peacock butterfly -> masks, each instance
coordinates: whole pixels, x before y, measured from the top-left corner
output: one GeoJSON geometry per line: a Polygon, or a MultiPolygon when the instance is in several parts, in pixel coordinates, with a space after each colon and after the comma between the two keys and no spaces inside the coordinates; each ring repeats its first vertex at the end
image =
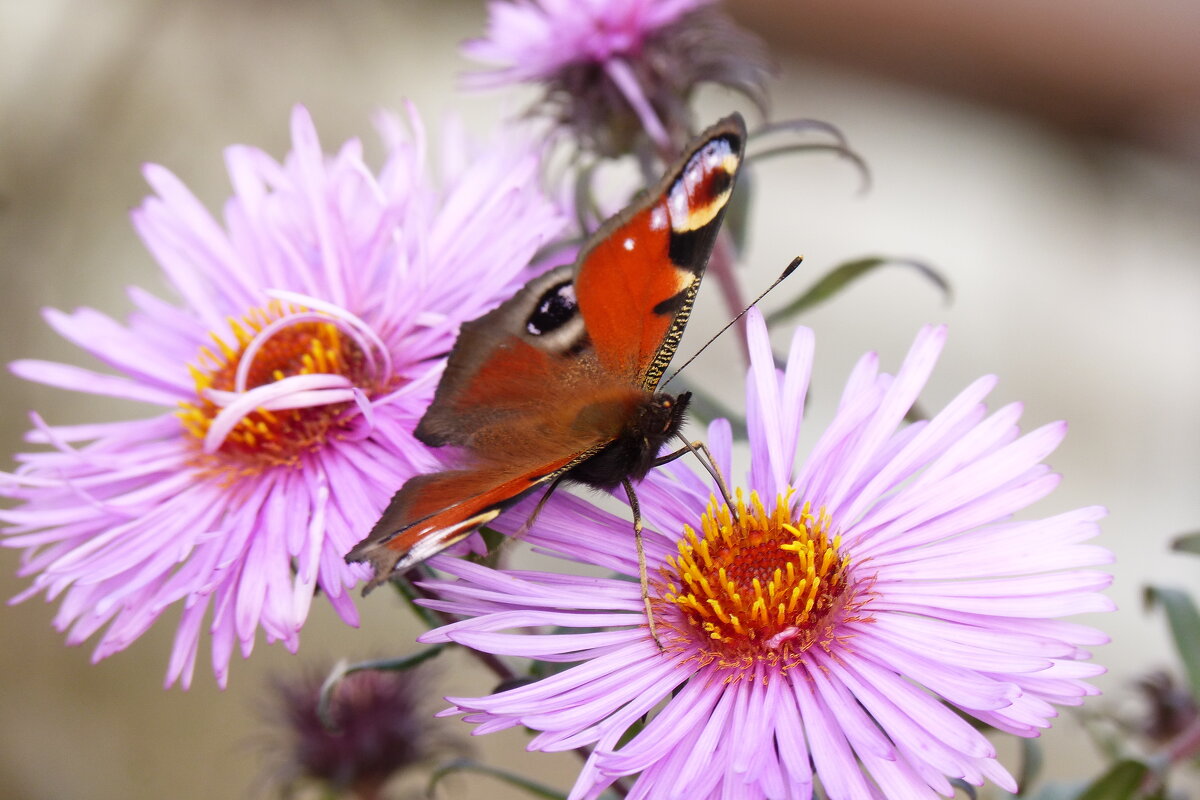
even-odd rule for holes
{"type": "Polygon", "coordinates": [[[536,488],[565,478],[607,490],[643,477],[654,465],[662,445],[679,431],[690,396],[655,392],[686,325],[742,161],[746,133],[743,118],[735,114],[718,122],[693,141],[656,186],[640,193],[626,209],[604,223],[586,242],[574,264],[556,268],[533,280],[495,310],[463,325],[431,404],[414,433],[425,445],[459,447],[462,462],[455,469],[412,477],[398,491],[369,535],[346,555],[348,562],[370,562],[375,572],[363,593],[458,541],[536,488]]]}

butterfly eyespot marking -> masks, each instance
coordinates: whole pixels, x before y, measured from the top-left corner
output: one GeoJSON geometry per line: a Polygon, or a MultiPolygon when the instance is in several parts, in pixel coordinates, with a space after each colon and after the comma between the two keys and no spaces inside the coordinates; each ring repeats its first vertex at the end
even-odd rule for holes
{"type": "Polygon", "coordinates": [[[576,299],[574,286],[571,281],[565,281],[550,288],[540,297],[534,310],[526,321],[526,331],[532,336],[543,336],[553,332],[565,325],[578,315],[578,304],[576,299]]]}
{"type": "Polygon", "coordinates": [[[714,139],[692,157],[675,183],[668,192],[667,200],[672,230],[677,234],[693,233],[711,223],[725,207],[740,161],[738,153],[733,144],[724,137],[714,139]]]}

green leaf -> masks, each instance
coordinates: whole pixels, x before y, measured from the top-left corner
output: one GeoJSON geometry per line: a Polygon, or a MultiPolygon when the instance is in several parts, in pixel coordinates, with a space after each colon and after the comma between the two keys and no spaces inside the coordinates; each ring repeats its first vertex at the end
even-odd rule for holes
{"type": "Polygon", "coordinates": [[[1102,776],[1086,788],[1076,800],[1131,800],[1136,796],[1138,789],[1150,769],[1145,764],[1132,760],[1124,760],[1117,763],[1102,776]]]}
{"type": "Polygon", "coordinates": [[[473,772],[494,777],[512,786],[524,790],[534,797],[544,798],[544,800],[565,800],[566,794],[527,778],[505,770],[489,766],[467,759],[458,759],[438,769],[431,775],[426,792],[427,797],[434,797],[434,791],[438,783],[449,775],[462,772],[473,772]]]}
{"type": "Polygon", "coordinates": [[[1146,587],[1144,595],[1147,607],[1152,607],[1156,603],[1161,604],[1166,614],[1176,649],[1185,667],[1193,697],[1200,698],[1200,614],[1190,595],[1183,590],[1154,587],[1146,587]]]}
{"type": "Polygon", "coordinates": [[[448,645],[444,644],[437,644],[417,653],[400,658],[371,660],[351,664],[344,660],[338,661],[324,681],[320,690],[317,707],[318,717],[327,730],[336,730],[337,726],[331,715],[331,708],[333,695],[341,681],[347,676],[356,672],[371,670],[382,671],[402,671],[409,670],[439,655],[448,645]]]}
{"type": "Polygon", "coordinates": [[[1176,537],[1173,541],[1171,546],[1173,550],[1195,554],[1200,554],[1200,531],[1196,531],[1176,537]]]}
{"type": "Polygon", "coordinates": [[[777,322],[810,309],[831,298],[851,283],[879,268],[888,265],[908,266],[916,270],[940,289],[948,301],[953,294],[947,280],[931,267],[919,261],[878,256],[872,256],[846,262],[834,268],[815,283],[808,291],[785,307],[770,314],[767,318],[769,323],[777,322]]]}

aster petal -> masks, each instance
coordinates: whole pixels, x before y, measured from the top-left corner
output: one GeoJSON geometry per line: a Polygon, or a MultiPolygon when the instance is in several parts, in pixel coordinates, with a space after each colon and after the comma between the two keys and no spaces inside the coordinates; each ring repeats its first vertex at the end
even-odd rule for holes
{"type": "Polygon", "coordinates": [[[194,674],[195,661],[198,653],[200,629],[208,606],[207,601],[188,606],[184,609],[179,627],[177,628],[167,673],[164,683],[164,688],[169,688],[177,682],[185,689],[190,687],[194,674]]]}
{"type": "Polygon", "coordinates": [[[754,485],[763,487],[763,495],[770,497],[778,493],[788,482],[792,464],[784,451],[782,429],[783,414],[780,387],[781,377],[775,365],[775,359],[768,336],[765,321],[757,308],[753,308],[746,314],[746,327],[750,364],[747,380],[748,399],[747,408],[747,423],[754,438],[765,443],[766,447],[757,449],[752,455],[750,482],[754,485]]]}
{"type": "Polygon", "coordinates": [[[829,800],[858,800],[862,798],[874,798],[878,795],[867,783],[861,773],[841,727],[837,724],[836,719],[811,690],[810,686],[794,670],[789,673],[793,690],[805,728],[815,771],[829,800]]]}
{"type": "Polygon", "coordinates": [[[133,422],[48,426],[37,417],[28,440],[54,449],[19,455],[16,474],[0,477],[0,492],[22,504],[2,512],[6,546],[25,548],[23,572],[34,579],[22,598],[39,592],[62,602],[55,623],[74,642],[100,634],[94,657],[104,657],[128,645],[174,602],[186,605],[167,672],[167,683],[189,685],[206,616],[214,672],[224,684],[232,651],[251,652],[258,631],[293,650],[317,589],[350,625],[358,619],[347,589],[363,578],[364,567],[345,565],[343,555],[372,524],[392,493],[410,476],[439,462],[411,433],[433,394],[444,356],[462,322],[483,314],[526,277],[534,251],[561,230],[566,216],[538,189],[539,144],[506,141],[460,156],[452,182],[439,189],[425,175],[419,117],[409,114],[417,142],[398,129],[390,131],[385,165],[376,179],[355,139],[326,156],[307,111],[297,107],[292,118],[294,153],[281,162],[252,147],[232,147],[225,154],[234,193],[224,207],[223,226],[176,177],[162,167],[147,165],[143,172],[155,193],[132,214],[134,225],[183,302],[177,306],[135,288],[128,292],[137,310],[123,324],[88,308],[68,314],[48,310],[47,321],[65,337],[124,374],[115,376],[48,362],[16,362],[15,374],[55,386],[159,404],[184,411],[133,422]],[[312,352],[283,353],[283,369],[272,371],[280,340],[306,330],[272,322],[274,307],[316,327],[331,319],[350,350],[325,342],[312,352]],[[270,428],[271,413],[311,413],[334,425],[307,438],[306,428],[270,428]],[[366,379],[335,363],[355,347],[368,363],[366,379]],[[283,450],[279,461],[261,460],[260,439],[283,450]],[[447,234],[471,217],[471,243],[447,234]],[[486,263],[467,249],[486,242],[486,263]],[[235,445],[228,433],[241,424],[235,445]]]}
{"type": "Polygon", "coordinates": [[[728,420],[723,418],[717,418],[710,423],[707,429],[706,445],[713,456],[716,468],[725,476],[732,476],[732,428],[728,420]]]}
{"type": "MultiPolygon", "coordinates": [[[[734,798],[746,796],[810,798],[815,771],[827,798],[931,798],[954,793],[950,778],[1017,790],[987,739],[948,706],[1020,736],[1036,735],[1058,712],[1097,691],[1086,682],[1100,672],[1085,648],[1107,640],[1101,632],[1056,617],[1112,606],[1101,593],[1111,576],[1080,568],[1109,562],[1110,553],[1089,543],[1105,510],[1093,506],[1042,520],[1010,521],[1010,515],[1049,493],[1059,481],[1041,462],[1058,444],[1065,429],[1057,423],[1020,437],[1015,403],[988,417],[982,402],[996,381],[989,376],[974,382],[931,419],[901,428],[903,414],[921,390],[945,338],[941,328],[922,331],[897,377],[881,373],[873,355],[859,361],[834,419],[797,475],[791,493],[770,517],[759,493],[780,482],[779,468],[795,444],[811,354],[811,341],[798,334],[784,375],[776,372],[763,329],[754,332],[756,366],[747,379],[752,493],[740,518],[715,514],[695,523],[708,499],[679,463],[651,473],[641,487],[643,513],[658,529],[646,531],[655,612],[673,658],[663,660],[639,628],[626,627],[627,640],[585,634],[524,637],[470,634],[472,645],[495,653],[558,658],[570,647],[580,665],[522,690],[519,703],[473,699],[462,706],[479,733],[525,723],[540,731],[530,745],[537,750],[596,744],[571,796],[596,798],[615,777],[640,773],[628,796],[734,798]],[[796,534],[788,575],[772,569],[774,527],[796,534]],[[704,532],[668,548],[685,525],[704,532]],[[617,747],[644,714],[648,720],[637,736],[617,747]],[[617,708],[604,693],[611,685],[624,705],[617,708]]],[[[431,640],[523,624],[578,624],[621,610],[604,622],[624,627],[642,614],[634,581],[587,611],[589,578],[504,571],[452,566],[460,581],[430,584],[442,607],[470,617],[426,636],[431,640]]],[[[623,522],[574,498],[553,498],[529,534],[532,544],[632,576],[637,572],[623,522]]],[[[713,427],[715,461],[731,473],[727,428],[713,427]]]]}
{"type": "Polygon", "coordinates": [[[173,353],[164,352],[159,344],[120,325],[111,318],[92,309],[82,308],[69,315],[54,309],[45,309],[42,316],[54,330],[69,341],[92,354],[110,366],[127,374],[140,382],[179,396],[187,396],[193,388],[193,381],[189,378],[173,353]]]}
{"type": "Polygon", "coordinates": [[[726,734],[726,722],[736,701],[737,689],[719,693],[717,703],[703,721],[692,729],[697,734],[688,746],[675,749],[676,757],[680,762],[677,773],[670,778],[674,788],[669,795],[671,799],[704,796],[712,787],[700,783],[706,778],[713,784],[718,780],[724,759],[719,760],[716,764],[710,762],[711,757],[718,749],[726,734]]]}
{"type": "Polygon", "coordinates": [[[839,414],[854,403],[860,395],[873,393],[880,388],[879,360],[876,352],[868,352],[858,359],[848,377],[842,392],[837,410],[839,414]]]}
{"type": "Polygon", "coordinates": [[[986,376],[975,381],[955,398],[926,425],[920,427],[918,431],[899,451],[887,458],[881,469],[871,472],[869,481],[855,489],[853,499],[842,513],[845,519],[855,520],[870,506],[926,464],[931,456],[943,449],[947,443],[957,441],[961,422],[974,422],[973,416],[983,411],[980,403],[996,384],[995,376],[986,376]]]}
{"type": "Polygon", "coordinates": [[[555,734],[542,734],[530,745],[549,751],[562,751],[575,748],[599,738],[604,729],[598,724],[631,702],[643,713],[654,704],[649,702],[653,698],[660,700],[669,690],[670,684],[664,681],[671,673],[660,664],[653,664],[647,659],[634,657],[629,669],[618,671],[597,681],[590,682],[585,692],[576,693],[572,704],[562,703],[558,708],[544,703],[541,708],[522,717],[523,724],[538,729],[555,731],[555,734]]]}
{"type": "MultiPolygon", "coordinates": [[[[540,636],[535,643],[529,643],[526,636],[482,632],[470,630],[453,633],[449,638],[465,646],[498,654],[521,655],[537,658],[551,655],[572,654],[591,649],[625,644],[642,640],[647,636],[642,630],[624,630],[600,633],[540,636]]],[[[617,620],[617,624],[628,624],[634,620],[628,615],[620,615],[625,618],[617,620]]],[[[596,621],[602,624],[614,624],[601,618],[596,621]]]]}
{"type": "MultiPolygon", "coordinates": [[[[62,443],[110,439],[117,439],[125,441],[139,441],[154,440],[179,431],[179,419],[173,414],[147,419],[119,422],[77,425],[47,425],[35,412],[32,416],[35,427],[24,435],[26,441],[35,444],[50,444],[62,450],[68,450],[62,443]]],[[[19,454],[24,459],[31,454],[19,454]]]]}
{"type": "MultiPolygon", "coordinates": [[[[831,718],[838,720],[847,740],[856,757],[863,758],[868,756],[891,761],[897,758],[896,748],[881,731],[879,722],[867,714],[860,706],[861,700],[850,692],[842,681],[835,681],[828,678],[822,669],[808,669],[808,676],[814,696],[827,708],[831,718]]],[[[814,656],[814,663],[820,668],[820,663],[814,656]]]]}
{"type": "Polygon", "coordinates": [[[1041,572],[1111,563],[1111,552],[1103,548],[1079,544],[1099,533],[1093,509],[1081,509],[1042,520],[1001,525],[975,531],[969,535],[950,538],[922,548],[896,549],[889,553],[872,555],[872,564],[885,570],[890,578],[921,577],[982,577],[1036,571],[1041,572]]]}
{"type": "Polygon", "coordinates": [[[874,541],[888,542],[884,547],[912,546],[915,541],[895,538],[889,534],[912,531],[925,522],[978,500],[990,491],[1003,488],[1011,481],[1019,488],[1031,488],[1030,496],[1017,491],[1010,498],[1001,493],[991,503],[968,510],[979,524],[1007,516],[1053,488],[1053,483],[1036,485],[1022,477],[1040,478],[1045,470],[1034,465],[1056,448],[1066,430],[1062,425],[1050,425],[1037,430],[933,483],[911,484],[892,497],[874,513],[855,525],[853,534],[847,534],[847,538],[869,537],[874,541]]]}
{"type": "Polygon", "coordinates": [[[613,775],[632,774],[644,770],[653,763],[673,751],[682,732],[693,730],[711,715],[724,694],[715,687],[696,680],[685,683],[680,691],[660,714],[653,719],[632,739],[619,750],[606,754],[603,759],[603,771],[613,775]]]}
{"type": "Polygon", "coordinates": [[[794,332],[787,360],[781,398],[781,433],[783,452],[783,462],[787,465],[789,476],[794,466],[806,399],[814,361],[815,337],[810,329],[798,326],[794,332]]]}
{"type": "Polygon", "coordinates": [[[901,749],[916,749],[921,760],[930,763],[947,775],[962,776],[971,768],[963,757],[974,759],[995,757],[995,750],[985,737],[952,711],[893,671],[880,668],[865,660],[856,661],[854,665],[840,664],[822,654],[815,659],[829,670],[830,680],[836,680],[852,692],[854,697],[901,749]]]}
{"type": "MultiPolygon", "coordinates": [[[[658,657],[639,661],[624,685],[633,685],[639,689],[635,692],[629,692],[630,698],[623,706],[617,708],[616,704],[610,703],[610,713],[588,728],[582,729],[568,736],[562,736],[552,729],[536,737],[530,742],[530,747],[553,746],[561,749],[574,748],[596,743],[595,752],[602,756],[602,764],[619,739],[623,738],[631,725],[648,714],[686,678],[686,674],[675,668],[671,663],[658,657]]],[[[598,701],[604,695],[594,692],[594,700],[598,701]]]]}
{"type": "Polygon", "coordinates": [[[194,357],[195,343],[204,339],[209,330],[187,311],[165,301],[136,286],[131,286],[127,288],[127,296],[138,310],[129,318],[130,328],[140,337],[148,338],[152,336],[162,350],[177,353],[184,358],[194,357]]]}
{"type": "Polygon", "coordinates": [[[19,377],[59,388],[167,406],[175,406],[181,398],[178,394],[157,387],[147,386],[132,379],[99,373],[70,365],[34,359],[21,359],[10,363],[9,370],[19,377]]]}
{"type": "Polygon", "coordinates": [[[945,342],[946,328],[942,326],[933,328],[926,327],[919,332],[895,379],[888,388],[871,420],[861,428],[854,442],[844,454],[839,465],[838,476],[824,495],[823,503],[832,514],[837,514],[851,488],[860,478],[862,471],[903,419],[930,375],[945,342]]]}
{"type": "Polygon", "coordinates": [[[820,436],[808,458],[799,471],[793,483],[796,495],[810,499],[815,506],[824,506],[828,482],[834,478],[840,462],[839,453],[857,433],[858,429],[875,411],[883,395],[884,386],[872,385],[854,394],[839,410],[833,421],[820,436]]]}
{"type": "Polygon", "coordinates": [[[218,329],[225,318],[220,309],[223,297],[228,297],[241,307],[252,305],[254,298],[239,276],[238,259],[214,219],[177,177],[161,166],[150,164],[143,166],[143,176],[157,194],[131,213],[132,222],[143,242],[162,267],[168,279],[209,331],[218,329]]]}

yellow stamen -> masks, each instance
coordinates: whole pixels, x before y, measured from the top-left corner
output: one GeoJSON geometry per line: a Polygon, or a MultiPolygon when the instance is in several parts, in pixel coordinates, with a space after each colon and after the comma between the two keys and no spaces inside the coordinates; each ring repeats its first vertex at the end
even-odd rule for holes
{"type": "Polygon", "coordinates": [[[251,364],[242,367],[246,386],[235,385],[240,365],[250,345],[269,325],[305,309],[272,301],[265,307],[252,309],[240,319],[229,318],[227,335],[211,334],[212,345],[200,347],[195,363],[187,365],[198,394],[195,401],[182,404],[178,413],[182,426],[197,440],[197,463],[200,468],[225,474],[229,479],[256,474],[269,467],[297,465],[304,454],[320,447],[341,424],[352,404],[348,402],[274,411],[258,408],[241,418],[214,453],[204,453],[200,448],[221,409],[210,397],[209,390],[228,392],[248,390],[299,375],[337,373],[370,395],[390,389],[389,377],[372,375],[358,340],[348,335],[334,322],[303,317],[272,332],[269,338],[253,351],[251,364]]]}
{"type": "Polygon", "coordinates": [[[711,501],[696,530],[686,525],[674,556],[668,557],[661,573],[656,606],[656,626],[676,631],[681,652],[702,641],[699,660],[748,671],[761,660],[787,668],[798,663],[813,645],[827,649],[838,635],[839,623],[854,617],[862,603],[849,576],[850,558],[840,552],[841,537],[830,535],[831,518],[823,508],[814,512],[808,502],[794,514],[786,496],[779,496],[769,513],[756,492],[747,498],[738,490],[735,501],[736,517],[726,505],[711,501]]]}

